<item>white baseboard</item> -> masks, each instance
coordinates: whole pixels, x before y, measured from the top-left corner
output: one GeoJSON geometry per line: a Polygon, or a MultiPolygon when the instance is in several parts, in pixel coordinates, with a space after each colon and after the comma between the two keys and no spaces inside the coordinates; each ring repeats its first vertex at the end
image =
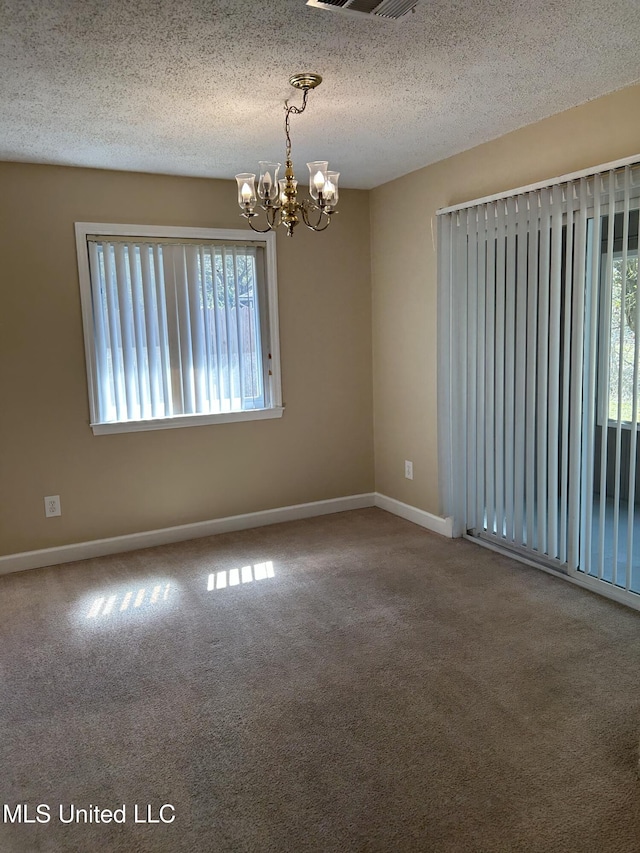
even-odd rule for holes
{"type": "Polygon", "coordinates": [[[339,512],[375,506],[406,519],[427,529],[448,537],[452,537],[452,518],[445,519],[378,493],[364,493],[344,497],[283,507],[143,532],[7,555],[0,557],[0,575],[36,568],[70,562],[205,537],[213,535],[339,512]]]}
{"type": "Polygon", "coordinates": [[[380,493],[375,493],[375,506],[401,517],[427,529],[449,538],[453,538],[453,520],[451,517],[445,518],[434,515],[428,512],[384,495],[380,493]]]}
{"type": "Polygon", "coordinates": [[[172,527],[91,541],[8,555],[0,557],[0,575],[30,569],[145,548],[278,523],[368,507],[376,505],[376,496],[373,492],[301,504],[172,527]]]}

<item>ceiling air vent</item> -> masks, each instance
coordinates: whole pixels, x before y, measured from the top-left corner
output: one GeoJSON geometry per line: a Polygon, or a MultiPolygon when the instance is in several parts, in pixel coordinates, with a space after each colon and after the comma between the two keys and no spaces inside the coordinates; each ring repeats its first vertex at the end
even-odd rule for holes
{"type": "Polygon", "coordinates": [[[400,18],[415,8],[419,0],[307,0],[307,6],[354,14],[363,14],[395,19],[400,18]]]}

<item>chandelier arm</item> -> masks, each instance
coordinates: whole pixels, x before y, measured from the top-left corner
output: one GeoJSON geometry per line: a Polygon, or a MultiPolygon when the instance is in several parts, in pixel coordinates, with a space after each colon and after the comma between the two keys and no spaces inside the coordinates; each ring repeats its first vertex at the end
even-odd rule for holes
{"type": "Polygon", "coordinates": [[[321,227],[311,225],[307,225],[308,228],[315,232],[321,232],[325,230],[330,226],[331,220],[332,219],[328,218],[326,224],[321,227]]]}
{"type": "Polygon", "coordinates": [[[257,228],[252,224],[251,218],[249,218],[248,223],[250,227],[254,232],[262,234],[270,232],[273,228],[267,220],[267,228],[263,229],[257,228]]]}
{"type": "Polygon", "coordinates": [[[302,217],[305,225],[312,230],[318,232],[326,230],[329,226],[331,222],[331,215],[332,214],[320,209],[318,218],[315,224],[311,223],[309,218],[307,206],[301,206],[302,217]],[[320,225],[323,216],[325,216],[327,221],[324,225],[320,225]]]}
{"type": "Polygon", "coordinates": [[[280,224],[279,217],[281,214],[281,205],[272,205],[268,207],[263,207],[269,227],[272,229],[276,228],[280,224]]]}
{"type": "Polygon", "coordinates": [[[263,229],[257,228],[253,225],[251,221],[249,219],[249,225],[251,229],[252,230],[256,233],[263,234],[268,233],[272,230],[273,230],[271,226],[268,225],[267,228],[263,229]]]}
{"type": "Polygon", "coordinates": [[[267,233],[278,228],[281,223],[280,221],[281,213],[281,205],[267,207],[261,205],[262,210],[264,210],[267,223],[267,228],[263,229],[258,228],[252,224],[252,219],[260,215],[255,213],[249,214],[241,214],[246,218],[251,229],[257,233],[267,233]]]}

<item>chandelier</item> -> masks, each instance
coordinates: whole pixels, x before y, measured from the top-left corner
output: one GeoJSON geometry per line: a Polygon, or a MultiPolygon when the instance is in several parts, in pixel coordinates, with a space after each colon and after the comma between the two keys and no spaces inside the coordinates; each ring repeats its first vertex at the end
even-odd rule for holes
{"type": "Polygon", "coordinates": [[[259,161],[260,173],[256,194],[255,173],[244,173],[236,175],[238,190],[238,204],[251,229],[261,234],[276,229],[281,225],[286,226],[287,236],[291,236],[301,217],[305,225],[313,231],[324,231],[329,225],[338,203],[338,172],[329,171],[327,161],[317,161],[306,163],[309,170],[309,192],[312,199],[297,200],[297,181],[294,175],[291,157],[290,114],[301,114],[306,108],[308,93],[322,82],[321,75],[310,73],[300,73],[291,77],[289,82],[294,88],[304,91],[301,107],[291,106],[285,101],[285,120],[286,154],[285,177],[279,180],[278,175],[281,164],[264,161],[259,161]],[[255,210],[258,198],[266,219],[266,228],[255,227],[252,220],[259,215],[255,210]]]}

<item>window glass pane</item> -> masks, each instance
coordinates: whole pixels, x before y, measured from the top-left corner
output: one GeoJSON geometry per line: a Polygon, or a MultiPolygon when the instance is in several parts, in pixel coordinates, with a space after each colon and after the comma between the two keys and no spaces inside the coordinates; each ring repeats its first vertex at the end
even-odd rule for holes
{"type": "Polygon", "coordinates": [[[610,346],[608,416],[610,420],[617,421],[620,412],[622,421],[632,421],[633,382],[636,327],[636,309],[638,274],[638,257],[629,256],[624,269],[622,256],[614,258],[613,266],[610,346]],[[623,302],[623,280],[625,280],[624,297],[623,302]]]}

